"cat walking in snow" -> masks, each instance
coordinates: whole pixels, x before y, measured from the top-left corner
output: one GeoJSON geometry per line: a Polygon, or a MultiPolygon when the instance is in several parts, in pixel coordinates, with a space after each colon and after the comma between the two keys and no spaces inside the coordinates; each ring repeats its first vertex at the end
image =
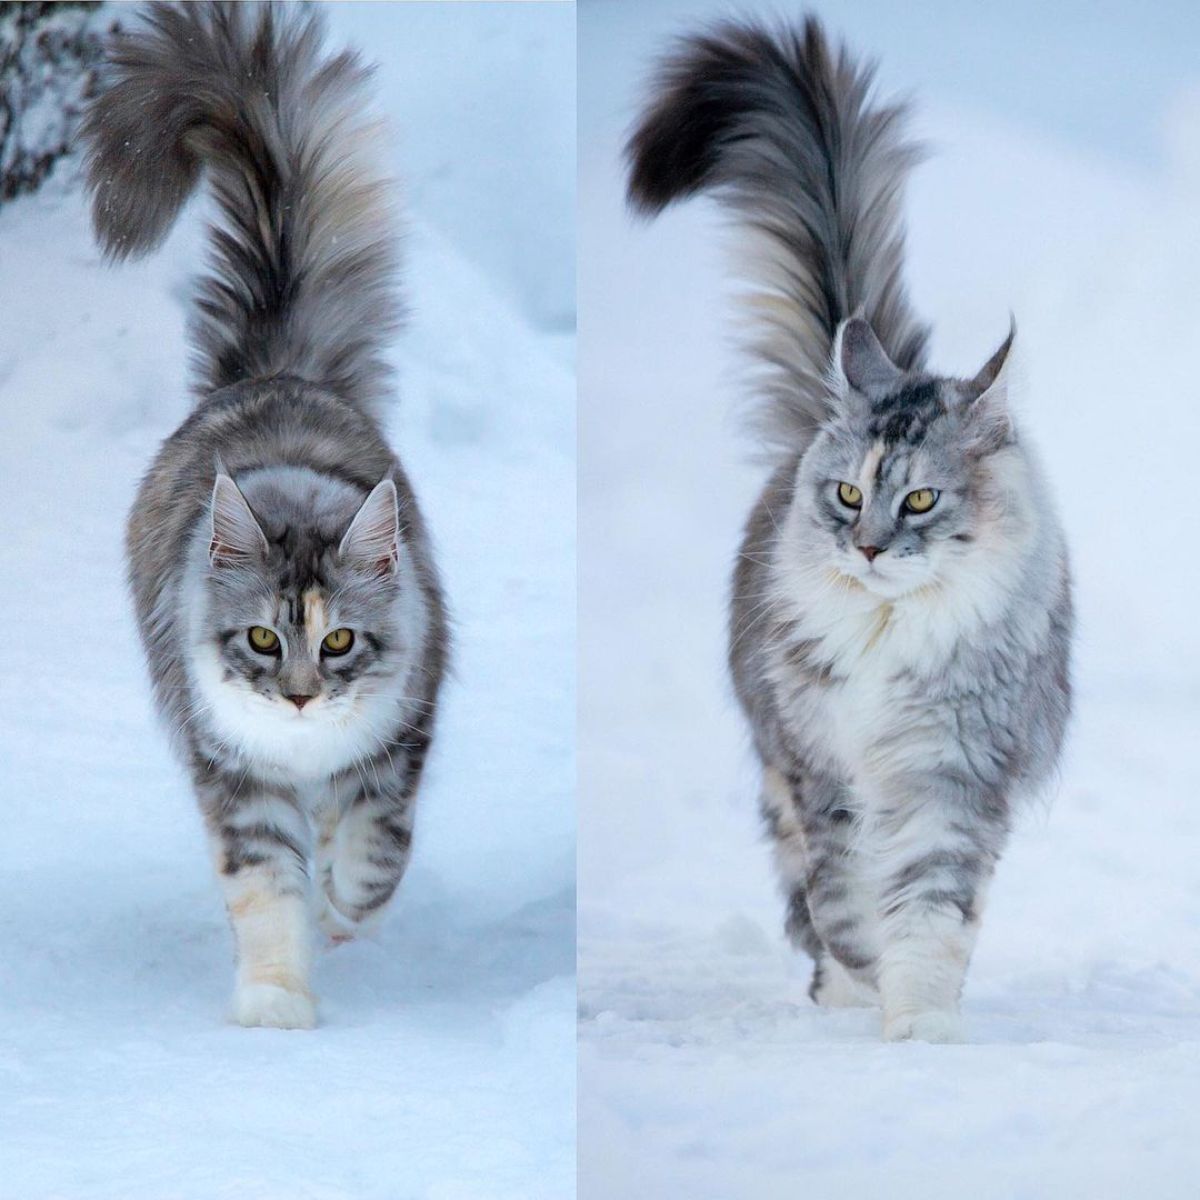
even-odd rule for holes
{"type": "Polygon", "coordinates": [[[882,1004],[884,1037],[946,1041],[960,1038],[959,999],[990,881],[1020,798],[1047,778],[1057,761],[1070,708],[1071,592],[1064,538],[1037,460],[1009,405],[1014,331],[972,379],[938,377],[926,367],[927,330],[912,313],[901,277],[904,242],[898,198],[916,150],[903,136],[903,107],[878,105],[871,96],[872,71],[832,46],[811,17],[800,30],[731,22],[683,41],[664,61],[653,97],[629,144],[631,203],[650,215],[689,195],[711,190],[749,234],[745,255],[763,393],[762,424],[775,451],[773,472],[749,520],[733,580],[729,651],[733,679],[763,766],[762,806],[787,900],[787,932],[816,961],[810,995],[825,1005],[882,1004]]]}
{"type": "Polygon", "coordinates": [[[371,162],[371,128],[363,116],[366,70],[352,52],[325,56],[315,15],[250,4],[152,5],[143,24],[115,42],[108,86],[91,107],[84,132],[96,237],[114,260],[144,254],[157,247],[203,175],[215,198],[217,215],[192,321],[196,400],[190,416],[162,447],[142,483],[126,530],[129,576],[156,699],[188,770],[206,823],[236,942],[235,1019],[246,1026],[312,1027],[317,1017],[309,986],[311,917],[336,938],[351,935],[390,901],[409,859],[418,786],[431,738],[448,645],[443,600],[424,523],[403,468],[381,434],[380,413],[390,391],[383,353],[397,322],[395,239],[386,184],[371,162]]]}

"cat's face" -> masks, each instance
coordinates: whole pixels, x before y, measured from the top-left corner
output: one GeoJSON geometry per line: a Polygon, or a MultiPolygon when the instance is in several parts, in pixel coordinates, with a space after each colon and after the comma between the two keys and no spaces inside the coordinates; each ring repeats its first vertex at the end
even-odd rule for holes
{"type": "Polygon", "coordinates": [[[1012,433],[995,391],[985,396],[1004,362],[990,362],[977,381],[905,378],[886,359],[864,362],[862,356],[882,352],[872,335],[868,344],[855,347],[859,357],[842,353],[840,374],[835,373],[836,398],[829,418],[801,460],[797,475],[792,514],[810,563],[854,580],[880,596],[891,600],[942,580],[981,542],[997,534],[997,521],[1003,518],[1001,488],[992,460],[1008,443],[1012,433]]]}
{"type": "Polygon", "coordinates": [[[391,730],[386,724],[387,711],[395,712],[396,688],[412,658],[414,636],[408,592],[417,585],[406,573],[394,484],[385,480],[356,511],[327,498],[323,506],[289,492],[247,488],[254,509],[228,477],[220,477],[214,490],[212,536],[204,580],[203,621],[195,636],[194,671],[201,693],[200,704],[216,732],[251,758],[269,760],[284,768],[294,761],[304,775],[342,767],[391,730]]]}
{"type": "Polygon", "coordinates": [[[229,687],[262,701],[264,707],[278,712],[282,720],[312,722],[348,706],[373,675],[388,671],[388,655],[395,650],[398,632],[394,627],[394,576],[378,575],[338,560],[337,543],[325,544],[315,530],[289,530],[277,542],[267,533],[270,549],[261,563],[248,569],[215,569],[208,581],[214,640],[229,687]]]}

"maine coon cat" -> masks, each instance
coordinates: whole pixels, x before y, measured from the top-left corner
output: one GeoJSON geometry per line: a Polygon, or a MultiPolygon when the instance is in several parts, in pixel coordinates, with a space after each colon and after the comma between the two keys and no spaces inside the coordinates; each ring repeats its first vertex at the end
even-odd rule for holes
{"type": "Polygon", "coordinates": [[[1014,330],[972,380],[939,377],[926,366],[927,330],[913,314],[902,282],[901,187],[917,152],[903,135],[904,108],[874,101],[871,68],[858,65],[809,18],[801,30],[731,22],[682,41],[664,61],[651,102],[629,144],[631,202],[650,215],[691,194],[713,191],[751,235],[744,262],[774,468],[747,526],[732,585],[729,655],[735,686],[763,766],[763,809],[787,899],[787,933],[816,961],[810,995],[825,1005],[881,1003],[885,1038],[942,1041],[960,1037],[959,997],[991,878],[1019,798],[1046,778],[1056,763],[1070,706],[1071,593],[1064,540],[1035,456],[1013,418],[1009,397],[1014,330]]]}
{"type": "Polygon", "coordinates": [[[409,861],[417,790],[430,741],[448,645],[443,603],[424,523],[404,471],[383,437],[378,417],[389,390],[383,352],[397,323],[395,242],[385,181],[372,165],[364,86],[368,72],[353,53],[322,54],[319,21],[309,13],[245,4],[152,5],[141,24],[114,44],[107,87],[91,107],[84,130],[96,236],[113,260],[145,254],[158,246],[203,174],[216,201],[207,275],[200,284],[193,320],[196,401],[190,416],[162,447],[141,485],[126,528],[129,576],[156,699],[192,780],[207,826],[237,948],[234,1018],[245,1026],[312,1027],[317,1017],[309,987],[311,911],[334,937],[350,936],[390,900],[409,861]]]}

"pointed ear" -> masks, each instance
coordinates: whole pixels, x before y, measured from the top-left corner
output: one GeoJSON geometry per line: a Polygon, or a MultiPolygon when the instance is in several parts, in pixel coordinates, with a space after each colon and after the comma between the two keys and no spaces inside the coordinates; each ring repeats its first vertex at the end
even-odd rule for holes
{"type": "Polygon", "coordinates": [[[841,323],[835,338],[832,357],[832,368],[836,382],[844,383],[854,390],[867,395],[880,395],[895,389],[903,378],[903,372],[893,364],[865,318],[854,316],[841,323]]]}
{"type": "Polygon", "coordinates": [[[394,574],[398,565],[400,532],[397,491],[392,478],[385,478],[368,495],[350,525],[339,547],[339,556],[374,570],[383,575],[394,574]]]}
{"type": "Polygon", "coordinates": [[[968,390],[974,399],[981,399],[988,391],[998,387],[1003,390],[1007,390],[1009,372],[1007,368],[1011,357],[1016,333],[1015,318],[1010,315],[1010,330],[1005,340],[984,365],[968,386],[968,390]]]}
{"type": "Polygon", "coordinates": [[[1010,329],[1006,338],[973,379],[964,386],[968,406],[967,415],[973,449],[980,453],[992,453],[1012,441],[1013,429],[1009,404],[1009,394],[1013,372],[1015,336],[1016,332],[1015,319],[1010,317],[1010,329]]]}
{"type": "Polygon", "coordinates": [[[238,565],[254,559],[265,557],[268,549],[267,541],[252,511],[240,490],[229,475],[219,471],[216,477],[210,502],[211,534],[209,557],[212,566],[238,565]]]}

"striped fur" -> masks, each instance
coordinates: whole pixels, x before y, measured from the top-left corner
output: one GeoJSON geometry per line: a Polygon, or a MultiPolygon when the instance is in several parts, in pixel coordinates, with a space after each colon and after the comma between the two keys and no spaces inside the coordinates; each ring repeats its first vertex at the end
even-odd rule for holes
{"type": "Polygon", "coordinates": [[[111,85],[93,104],[86,131],[97,234],[113,257],[145,252],[158,244],[202,172],[218,200],[218,224],[212,231],[212,270],[197,298],[198,399],[192,414],[161,448],[142,483],[127,525],[129,576],[157,702],[191,778],[205,819],[238,950],[233,1016],[244,1025],[311,1027],[317,1018],[309,986],[311,916],[342,938],[378,914],[400,883],[411,851],[416,796],[431,740],[448,649],[447,620],[431,547],[412,486],[376,422],[384,378],[380,356],[393,328],[394,261],[386,195],[363,150],[361,67],[353,55],[322,56],[316,18],[309,12],[251,5],[152,6],[143,26],[117,43],[111,85]],[[349,646],[332,653],[324,639],[339,628],[353,632],[349,646]],[[249,637],[254,626],[271,630],[276,644],[263,651],[249,637]]]}

